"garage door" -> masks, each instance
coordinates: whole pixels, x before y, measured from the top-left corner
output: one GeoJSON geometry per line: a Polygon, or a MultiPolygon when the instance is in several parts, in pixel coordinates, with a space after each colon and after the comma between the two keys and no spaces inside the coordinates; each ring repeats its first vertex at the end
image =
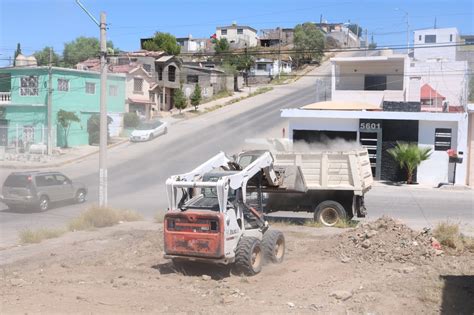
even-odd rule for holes
{"type": "Polygon", "coordinates": [[[322,143],[327,144],[333,140],[338,139],[349,141],[357,141],[357,132],[343,131],[326,131],[304,130],[293,130],[293,141],[304,141],[308,143],[322,143]]]}

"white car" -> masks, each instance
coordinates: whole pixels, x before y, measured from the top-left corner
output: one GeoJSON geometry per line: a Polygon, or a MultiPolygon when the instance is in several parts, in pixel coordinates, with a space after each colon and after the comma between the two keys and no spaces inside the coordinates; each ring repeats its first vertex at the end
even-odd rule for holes
{"type": "Polygon", "coordinates": [[[130,140],[133,142],[146,141],[150,140],[158,136],[166,134],[168,125],[168,123],[157,120],[152,121],[147,121],[143,122],[131,133],[130,140]]]}

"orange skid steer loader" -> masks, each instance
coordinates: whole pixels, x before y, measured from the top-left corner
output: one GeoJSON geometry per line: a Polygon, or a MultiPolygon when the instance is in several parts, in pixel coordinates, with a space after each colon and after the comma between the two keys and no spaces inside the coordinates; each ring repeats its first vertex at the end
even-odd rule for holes
{"type": "Polygon", "coordinates": [[[184,261],[196,261],[221,264],[233,264],[235,271],[248,275],[254,275],[260,272],[265,260],[276,263],[282,262],[285,254],[285,239],[283,234],[279,231],[271,229],[268,224],[263,218],[263,213],[250,206],[247,201],[247,184],[259,188],[264,181],[265,185],[275,187],[279,186],[279,180],[273,169],[273,158],[270,152],[265,153],[243,169],[221,152],[189,173],[172,176],[166,182],[169,209],[164,220],[164,242],[165,258],[172,259],[175,264],[184,261]]]}

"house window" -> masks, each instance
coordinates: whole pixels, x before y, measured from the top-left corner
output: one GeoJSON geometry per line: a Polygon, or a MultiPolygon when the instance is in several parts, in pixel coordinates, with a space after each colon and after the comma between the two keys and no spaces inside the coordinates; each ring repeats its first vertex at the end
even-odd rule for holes
{"type": "Polygon", "coordinates": [[[266,68],[266,64],[262,64],[261,63],[257,64],[257,70],[264,70],[265,72],[266,68]]]}
{"type": "Polygon", "coordinates": [[[65,92],[69,91],[69,80],[67,79],[58,79],[58,91],[62,91],[65,92]]]}
{"type": "Polygon", "coordinates": [[[158,75],[158,79],[159,81],[163,80],[163,69],[160,65],[157,69],[158,75]]]}
{"type": "Polygon", "coordinates": [[[227,35],[227,29],[221,29],[221,35],[227,35]]]}
{"type": "Polygon", "coordinates": [[[149,98],[150,102],[156,103],[155,102],[155,93],[151,92],[149,92],[149,98]]]}
{"type": "Polygon", "coordinates": [[[173,82],[175,82],[176,74],[176,67],[171,65],[168,68],[168,81],[173,82]]]}
{"type": "Polygon", "coordinates": [[[151,65],[149,64],[143,64],[143,69],[149,73],[151,73],[151,65]]]}
{"type": "Polygon", "coordinates": [[[422,35],[419,35],[419,41],[422,41],[422,35]]]}
{"type": "Polygon", "coordinates": [[[95,94],[95,83],[90,82],[86,82],[85,86],[85,90],[86,94],[95,94]]]}
{"type": "Polygon", "coordinates": [[[436,43],[436,35],[425,35],[425,43],[436,43]]]}
{"type": "Polygon", "coordinates": [[[199,79],[198,75],[187,75],[187,83],[198,83],[198,79],[199,79]]]}
{"type": "Polygon", "coordinates": [[[21,77],[20,84],[21,82],[20,95],[23,96],[37,96],[38,94],[38,76],[23,76],[25,77],[21,77]]]}
{"type": "Polygon", "coordinates": [[[143,79],[139,78],[134,78],[134,90],[132,91],[137,92],[142,92],[143,84],[143,79]]]}
{"type": "Polygon", "coordinates": [[[243,29],[241,28],[239,29],[237,29],[237,34],[243,34],[243,29]]]}
{"type": "Polygon", "coordinates": [[[118,94],[118,86],[116,85],[110,85],[109,88],[109,96],[117,96],[118,94]]]}
{"type": "Polygon", "coordinates": [[[453,40],[453,36],[454,35],[450,34],[450,42],[454,41],[453,40]]]}
{"type": "Polygon", "coordinates": [[[379,75],[365,75],[364,86],[364,90],[371,91],[382,91],[387,89],[387,76],[379,75]]]}
{"type": "Polygon", "coordinates": [[[452,129],[450,128],[436,128],[435,131],[435,137],[434,141],[435,147],[435,151],[446,151],[450,149],[451,149],[452,129]]]}

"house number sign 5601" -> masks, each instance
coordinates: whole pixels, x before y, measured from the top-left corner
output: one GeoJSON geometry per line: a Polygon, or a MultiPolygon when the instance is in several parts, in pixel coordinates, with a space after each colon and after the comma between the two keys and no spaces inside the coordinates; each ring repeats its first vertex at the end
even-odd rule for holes
{"type": "Polygon", "coordinates": [[[381,129],[381,125],[380,123],[370,122],[361,122],[360,125],[360,129],[371,130],[376,130],[381,129]]]}

